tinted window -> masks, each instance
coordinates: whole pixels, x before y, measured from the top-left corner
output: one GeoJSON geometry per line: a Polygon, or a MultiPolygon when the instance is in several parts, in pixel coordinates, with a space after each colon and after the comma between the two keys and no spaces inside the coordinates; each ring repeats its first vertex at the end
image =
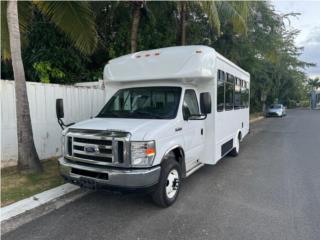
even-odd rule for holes
{"type": "Polygon", "coordinates": [[[117,92],[108,102],[103,108],[97,117],[106,118],[132,118],[149,119],[153,118],[166,119],[173,119],[176,115],[179,104],[181,92],[181,88],[177,87],[142,87],[140,88],[136,88],[122,89],[117,92]]]}
{"type": "Polygon", "coordinates": [[[241,87],[240,85],[241,93],[241,100],[240,98],[241,102],[241,108],[245,108],[246,104],[246,98],[245,100],[246,96],[245,97],[246,93],[246,90],[244,84],[245,86],[245,81],[241,80],[241,85],[240,83],[241,87]]]}
{"type": "Polygon", "coordinates": [[[249,84],[250,83],[246,82],[246,86],[245,101],[246,99],[245,105],[248,109],[249,106],[250,96],[249,84]]]}
{"type": "Polygon", "coordinates": [[[225,73],[223,71],[219,70],[218,70],[217,87],[217,111],[223,111],[224,109],[224,87],[225,73]]]}
{"type": "Polygon", "coordinates": [[[185,91],[185,94],[183,104],[183,114],[184,120],[186,120],[192,115],[200,115],[200,113],[197,99],[195,91],[189,89],[185,91]]]}
{"type": "Polygon", "coordinates": [[[273,104],[275,105],[271,105],[270,108],[274,109],[278,109],[282,108],[282,105],[280,104],[273,104]]]}
{"type": "Polygon", "coordinates": [[[234,107],[235,109],[239,109],[241,106],[241,101],[240,103],[241,95],[241,84],[240,86],[241,80],[237,78],[236,77],[235,84],[234,99],[234,107]]]}
{"type": "Polygon", "coordinates": [[[249,86],[247,82],[242,80],[240,81],[242,81],[241,88],[241,107],[243,107],[244,108],[249,106],[249,86]]]}
{"type": "Polygon", "coordinates": [[[230,110],[233,109],[234,103],[234,76],[230,75],[232,74],[227,74],[227,81],[225,83],[225,108],[226,110],[230,110]]]}

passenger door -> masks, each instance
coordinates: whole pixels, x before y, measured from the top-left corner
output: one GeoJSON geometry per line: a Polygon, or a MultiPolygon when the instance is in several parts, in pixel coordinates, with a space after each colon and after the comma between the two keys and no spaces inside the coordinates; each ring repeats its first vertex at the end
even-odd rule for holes
{"type": "Polygon", "coordinates": [[[185,150],[186,168],[187,171],[193,168],[199,162],[201,154],[203,150],[204,142],[204,120],[192,120],[187,118],[193,115],[200,115],[198,100],[196,94],[196,92],[192,89],[185,90],[183,105],[182,108],[184,121],[183,132],[185,146],[185,150]]]}

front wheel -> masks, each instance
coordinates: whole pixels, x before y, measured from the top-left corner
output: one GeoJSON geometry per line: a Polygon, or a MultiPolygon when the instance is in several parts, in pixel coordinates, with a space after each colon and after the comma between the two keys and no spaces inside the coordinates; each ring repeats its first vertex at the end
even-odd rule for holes
{"type": "Polygon", "coordinates": [[[154,193],[153,191],[152,197],[155,203],[160,206],[163,207],[168,207],[173,204],[176,200],[178,196],[180,188],[181,178],[181,168],[179,163],[173,158],[169,158],[164,161],[161,167],[161,173],[158,185],[154,193]]]}

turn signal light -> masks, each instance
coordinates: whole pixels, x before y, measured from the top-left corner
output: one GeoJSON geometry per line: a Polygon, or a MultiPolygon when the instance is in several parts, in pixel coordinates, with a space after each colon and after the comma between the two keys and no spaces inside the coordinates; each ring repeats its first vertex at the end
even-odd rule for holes
{"type": "Polygon", "coordinates": [[[145,150],[145,154],[148,156],[156,155],[155,154],[155,149],[151,148],[149,148],[145,150]]]}

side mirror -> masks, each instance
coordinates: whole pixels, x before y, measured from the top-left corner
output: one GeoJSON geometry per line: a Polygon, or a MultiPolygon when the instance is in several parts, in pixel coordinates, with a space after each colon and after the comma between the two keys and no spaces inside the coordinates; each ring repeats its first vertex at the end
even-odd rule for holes
{"type": "Polygon", "coordinates": [[[202,92],[204,93],[200,93],[200,109],[202,114],[206,115],[211,113],[211,96],[209,92],[202,92]]]}
{"type": "Polygon", "coordinates": [[[58,119],[64,118],[64,112],[63,103],[63,99],[56,99],[56,114],[58,119]]]}

